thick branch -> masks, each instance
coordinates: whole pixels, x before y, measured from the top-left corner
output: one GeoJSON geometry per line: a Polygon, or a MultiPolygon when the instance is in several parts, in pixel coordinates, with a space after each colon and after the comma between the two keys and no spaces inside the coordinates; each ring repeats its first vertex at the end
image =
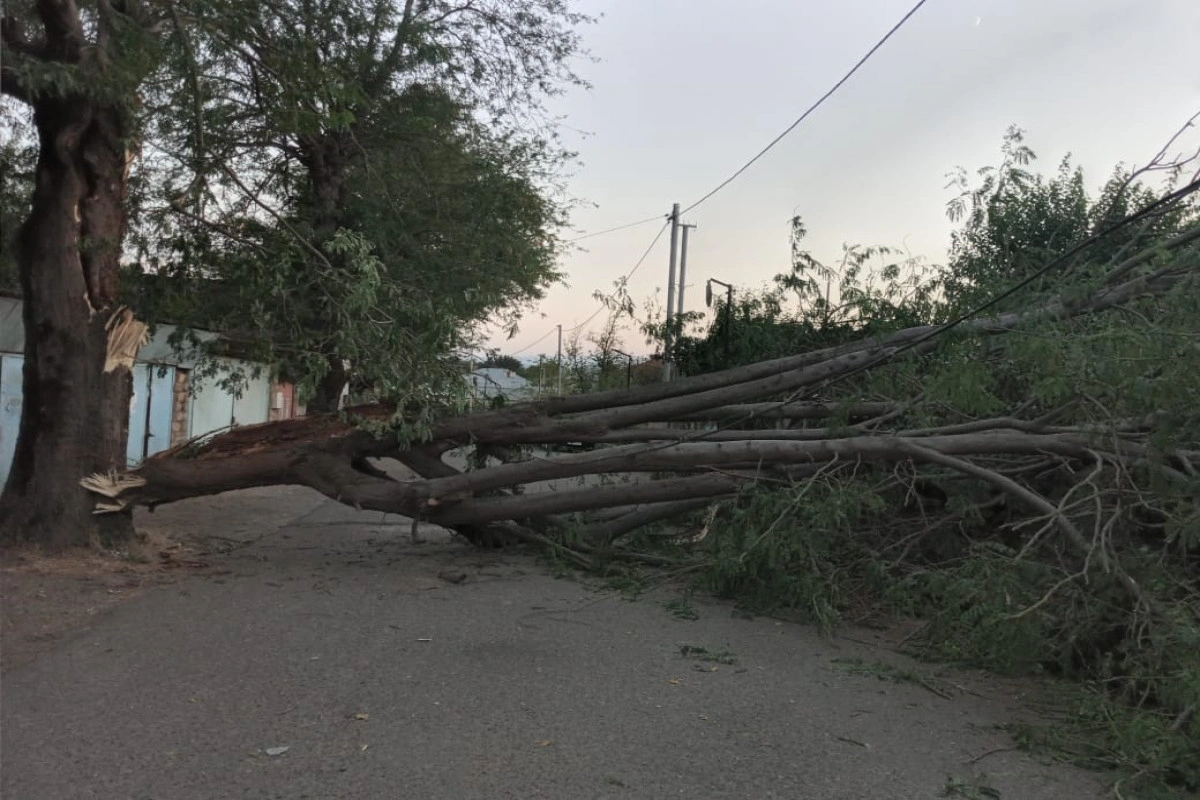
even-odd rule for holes
{"type": "MultiPolygon", "coordinates": [[[[747,415],[762,416],[775,404],[728,405],[795,390],[868,365],[887,351],[910,344],[934,330],[931,326],[905,330],[888,338],[888,349],[859,343],[840,348],[843,354],[823,362],[815,353],[625,392],[608,392],[515,405],[510,408],[443,420],[434,426],[432,437],[443,452],[451,447],[478,444],[546,444],[597,439],[612,430],[665,419],[734,418],[745,407],[747,415]],[[558,418],[554,415],[583,408],[602,409],[558,418]],[[810,364],[780,375],[779,365],[810,364]],[[746,375],[769,374],[746,382],[746,375]],[[688,392],[699,387],[711,387],[688,396],[688,392]]],[[[248,449],[291,448],[302,444],[320,452],[396,457],[401,448],[395,437],[376,437],[331,414],[243,428],[215,438],[201,448],[203,458],[235,455],[248,449]]],[[[1192,271],[1167,269],[1097,293],[1088,303],[1052,304],[1039,311],[965,323],[985,333],[1001,333],[1037,318],[1078,315],[1116,306],[1142,294],[1162,294],[1190,277],[1192,271]]],[[[360,419],[386,423],[395,412],[388,403],[346,410],[350,423],[360,419]]],[[[822,404],[797,403],[779,409],[782,416],[824,413],[822,404]]],[[[869,412],[871,403],[850,407],[851,412],[869,412]]],[[[154,458],[174,458],[174,452],[154,458]]]]}
{"type": "MultiPolygon", "coordinates": [[[[913,440],[890,436],[861,436],[845,439],[808,442],[750,440],[739,442],[699,442],[661,446],[635,445],[498,466],[484,470],[421,481],[391,481],[353,468],[353,458],[301,447],[286,451],[276,450],[230,458],[151,458],[136,470],[119,477],[92,476],[85,485],[103,497],[99,510],[114,511],[132,504],[153,505],[235,489],[274,484],[305,484],[348,505],[410,516],[443,524],[461,524],[542,516],[570,511],[720,495],[769,467],[865,461],[899,461],[914,458],[913,440]],[[724,469],[719,474],[505,497],[479,498],[480,494],[530,482],[606,473],[703,470],[724,469]],[[712,495],[688,487],[707,486],[712,495]],[[734,472],[751,465],[752,472],[734,472]]],[[[932,451],[946,456],[1047,454],[1092,459],[1096,453],[1081,436],[999,432],[921,438],[918,456],[932,451]]],[[[1115,441],[1118,452],[1109,458],[1141,459],[1146,455],[1143,447],[1115,441]]]]}
{"type": "MultiPolygon", "coordinates": [[[[871,350],[880,351],[909,346],[935,335],[940,326],[929,325],[905,329],[888,335],[806,353],[631,390],[618,390],[551,399],[535,404],[543,413],[552,416],[654,402],[759,380],[871,350]]],[[[1102,289],[1085,298],[1071,299],[1066,296],[1049,302],[1037,309],[966,321],[957,326],[958,331],[990,335],[1002,333],[1037,321],[1063,319],[1106,310],[1143,294],[1159,295],[1171,290],[1195,271],[1195,266],[1180,269],[1166,268],[1150,276],[1138,278],[1108,289],[1102,289]]],[[[1161,252],[1160,247],[1148,248],[1146,253],[1161,252]]]]}
{"type": "MultiPolygon", "coordinates": [[[[735,442],[694,442],[666,445],[632,445],[503,465],[478,472],[425,482],[418,490],[425,496],[437,500],[531,482],[604,473],[664,471],[692,467],[725,467],[741,464],[795,464],[858,459],[884,461],[904,460],[911,456],[902,439],[892,436],[861,436],[834,440],[803,441],[747,440],[735,442]]],[[[1091,458],[1094,451],[1083,438],[1069,435],[1035,435],[1020,433],[998,432],[994,433],[927,437],[921,441],[926,448],[952,455],[1025,455],[1049,453],[1068,457],[1091,458]]],[[[1132,456],[1142,455],[1138,447],[1132,456]]]]}
{"type": "MultiPolygon", "coordinates": [[[[792,392],[844,376],[883,361],[902,351],[922,352],[935,346],[939,326],[923,326],[904,330],[875,341],[846,346],[844,354],[778,372],[778,366],[794,359],[784,359],[624,393],[614,406],[550,422],[539,427],[520,429],[491,428],[472,432],[476,441],[490,443],[549,443],[575,441],[580,436],[665,419],[672,419],[735,403],[792,392]],[[709,378],[721,384],[718,388],[687,392],[678,391],[682,385],[694,386],[709,378]],[[766,367],[771,364],[772,374],[752,380],[741,379],[766,367]],[[673,396],[635,404],[630,401],[666,393],[673,396]]],[[[1111,288],[1105,288],[1080,301],[1057,300],[1037,310],[968,321],[957,329],[984,335],[996,335],[1036,321],[1069,318],[1111,309],[1143,295],[1162,295],[1192,276],[1196,267],[1166,268],[1111,288]]],[[[525,405],[524,409],[553,413],[557,400],[525,405]]],[[[591,407],[612,392],[581,396],[581,404],[591,407]]]]}
{"type": "Polygon", "coordinates": [[[713,499],[703,498],[651,504],[641,507],[610,520],[595,523],[583,529],[583,536],[588,541],[601,544],[612,542],[620,537],[637,529],[659,521],[672,518],[704,508],[712,503],[713,499]]]}
{"type": "MultiPolygon", "coordinates": [[[[943,465],[985,481],[1051,519],[1081,556],[1087,557],[1092,547],[1065,514],[1042,496],[1022,486],[1011,478],[961,459],[946,455],[908,440],[905,445],[915,459],[943,465]]],[[[1116,565],[1117,578],[1136,601],[1146,604],[1146,598],[1139,585],[1120,566],[1116,565]]]]}
{"type": "Polygon", "coordinates": [[[712,421],[770,419],[811,420],[843,415],[850,421],[859,421],[883,415],[897,409],[897,403],[887,401],[854,403],[845,405],[806,401],[783,404],[765,402],[741,404],[712,408],[706,411],[674,417],[674,421],[712,421]]]}
{"type": "Polygon", "coordinates": [[[429,519],[440,524],[449,525],[496,520],[517,519],[546,514],[557,514],[638,503],[659,503],[697,498],[714,498],[734,493],[742,483],[755,480],[754,474],[728,474],[722,473],[628,484],[593,487],[562,491],[533,493],[508,497],[481,499],[454,505],[431,513],[429,519]]]}
{"type": "Polygon", "coordinates": [[[1200,240],[1200,225],[1195,225],[1177,236],[1155,247],[1147,249],[1125,260],[1113,268],[1105,278],[1105,282],[1110,284],[1123,278],[1139,266],[1150,261],[1163,253],[1188,246],[1200,240]]]}

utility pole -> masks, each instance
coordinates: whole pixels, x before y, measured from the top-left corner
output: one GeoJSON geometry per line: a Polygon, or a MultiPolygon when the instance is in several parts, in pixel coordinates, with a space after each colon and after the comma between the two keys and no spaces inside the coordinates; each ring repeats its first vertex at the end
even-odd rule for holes
{"type": "Polygon", "coordinates": [[[558,335],[557,366],[557,373],[558,377],[557,384],[557,393],[560,397],[563,392],[562,367],[562,324],[557,325],[558,335]]]}
{"type": "Polygon", "coordinates": [[[629,354],[614,348],[612,352],[617,355],[627,358],[627,374],[626,389],[630,389],[631,385],[633,356],[629,354]]]}
{"type": "Polygon", "coordinates": [[[731,328],[733,308],[732,304],[734,288],[732,284],[716,279],[710,278],[706,284],[706,306],[712,307],[713,300],[712,284],[716,283],[726,288],[727,293],[724,311],[725,311],[724,328],[726,367],[730,367],[731,355],[731,328]]]}
{"type": "Polygon", "coordinates": [[[667,287],[666,324],[664,336],[663,359],[663,382],[671,381],[672,324],[675,302],[676,274],[680,208],[679,203],[674,203],[671,215],[671,232],[669,266],[669,273],[667,287]]]}
{"type": "Polygon", "coordinates": [[[686,285],[686,276],[688,244],[689,229],[697,227],[695,224],[681,224],[682,236],[681,240],[679,270],[678,290],[676,316],[681,317],[684,312],[684,292],[686,285]]]}

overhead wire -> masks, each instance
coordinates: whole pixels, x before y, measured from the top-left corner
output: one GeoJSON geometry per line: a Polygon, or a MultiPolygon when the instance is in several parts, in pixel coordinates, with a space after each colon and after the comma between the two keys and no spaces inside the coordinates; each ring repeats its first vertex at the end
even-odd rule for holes
{"type": "MultiPolygon", "coordinates": [[[[664,223],[641,256],[631,269],[621,278],[621,282],[626,282],[636,273],[646,260],[655,247],[665,231],[669,228],[669,223],[664,223]]],[[[564,329],[568,332],[574,332],[584,327],[588,324],[607,307],[602,304],[597,310],[583,322],[569,329],[564,329]]]]}
{"type": "Polygon", "coordinates": [[[662,219],[665,215],[660,214],[633,222],[581,235],[564,241],[567,243],[572,243],[639,226],[662,219]]]}
{"type": "MultiPolygon", "coordinates": [[[[891,360],[903,353],[918,347],[972,319],[977,317],[1060,266],[1064,265],[1092,245],[1122,228],[1154,213],[1164,206],[1177,202],[1200,190],[1200,180],[1196,180],[1162,197],[1135,213],[1124,218],[1100,231],[1093,233],[1070,249],[1003,291],[977,306],[932,329],[928,332],[884,354],[853,369],[826,380],[821,387],[827,387],[891,360]]],[[[801,392],[797,392],[796,396],[784,402],[793,402],[801,392]]]]}
{"type": "MultiPolygon", "coordinates": [[[[735,180],[773,148],[814,112],[849,80],[928,0],[919,0],[898,22],[861,57],[847,73],[809,107],[781,133],[731,175],[698,200],[682,210],[681,214],[694,210],[735,180]]],[[[663,218],[661,214],[579,236],[565,241],[572,243],[639,226],[663,218]]],[[[623,280],[628,280],[643,263],[665,230],[665,224],[643,255],[623,280]]],[[[573,332],[589,324],[605,307],[601,306],[582,323],[568,330],[573,332]]],[[[523,352],[546,338],[554,328],[536,341],[516,352],[523,352]]],[[[670,215],[666,215],[669,223],[670,215]]]]}
{"type": "MultiPolygon", "coordinates": [[[[621,278],[621,282],[628,281],[644,263],[667,229],[670,225],[664,223],[641,256],[629,271],[621,278]]],[[[529,344],[515,351],[511,355],[516,356],[530,349],[540,343],[557,330],[558,326],[556,324],[540,337],[529,344]]],[[[564,328],[564,333],[572,333],[586,326],[607,307],[602,304],[595,312],[581,323],[571,328],[564,328]]],[[[646,222],[651,220],[642,220],[646,222]]]]}
{"type": "Polygon", "coordinates": [[[685,208],[681,213],[686,213],[696,208],[709,199],[735,180],[803,122],[837,91],[928,1],[919,0],[865,55],[861,57],[851,69],[836,83],[810,106],[781,133],[735,172],[698,200],[685,208]]]}
{"type": "Polygon", "coordinates": [[[540,343],[556,331],[557,326],[551,328],[539,338],[524,347],[513,352],[509,355],[516,356],[530,349],[540,343]]]}

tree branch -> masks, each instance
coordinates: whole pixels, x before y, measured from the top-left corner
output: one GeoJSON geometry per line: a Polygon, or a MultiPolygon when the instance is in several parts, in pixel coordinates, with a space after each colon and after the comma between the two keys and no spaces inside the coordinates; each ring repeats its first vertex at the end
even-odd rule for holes
{"type": "MultiPolygon", "coordinates": [[[[929,448],[907,439],[903,445],[914,457],[926,462],[940,464],[981,479],[1047,516],[1063,533],[1068,542],[1084,557],[1088,555],[1091,547],[1078,529],[1059,509],[1043,497],[1008,477],[963,460],[929,448]]],[[[1148,601],[1140,586],[1116,563],[1115,571],[1120,582],[1139,604],[1148,606],[1148,601]]]]}

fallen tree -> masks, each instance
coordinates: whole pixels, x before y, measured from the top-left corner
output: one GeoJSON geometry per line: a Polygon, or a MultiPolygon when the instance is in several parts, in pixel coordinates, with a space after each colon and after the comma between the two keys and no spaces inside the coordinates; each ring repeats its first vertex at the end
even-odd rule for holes
{"type": "MultiPolygon", "coordinates": [[[[920,403],[870,399],[815,400],[832,384],[885,365],[899,356],[923,358],[948,341],[979,340],[1031,327],[1118,310],[1194,285],[1197,264],[1194,229],[1154,249],[1173,256],[1154,263],[1142,252],[1112,268],[1127,279],[1113,286],[1102,280],[1093,292],[1060,297],[1029,310],[967,320],[945,337],[937,325],[919,326],[818,351],[630,390],[554,398],[436,421],[424,442],[403,441],[393,431],[398,411],[387,403],[353,408],[342,413],[245,427],[154,456],[132,471],[86,476],[83,484],[97,496],[97,513],[113,513],[135,505],[151,506],[238,489],[277,484],[305,485],[353,507],[400,514],[455,529],[474,542],[524,536],[514,529],[552,531],[566,524],[555,516],[633,505],[624,516],[601,523],[581,518],[596,536],[583,547],[599,544],[677,512],[695,511],[699,499],[719,499],[757,482],[788,479],[795,468],[849,469],[863,463],[956,465],[979,478],[977,460],[1038,463],[1050,458],[1082,463],[1101,462],[1125,470],[1148,469],[1170,480],[1194,474],[1195,451],[1159,452],[1148,445],[1156,426],[1153,418],[1088,427],[1011,414],[944,425],[910,426],[920,403]],[[620,482],[522,494],[528,483],[620,475],[620,482]],[[448,452],[465,448],[491,458],[486,467],[462,473],[443,460],[448,452]],[[396,480],[369,460],[393,458],[413,470],[414,478],[396,480]],[[533,453],[531,449],[564,443],[597,444],[589,453],[533,453]],[[756,424],[787,419],[794,427],[755,429],[756,424]],[[1130,264],[1157,264],[1144,274],[1129,277],[1130,264]]],[[[1048,502],[1028,486],[997,480],[997,486],[1040,513],[1048,502]]]]}

